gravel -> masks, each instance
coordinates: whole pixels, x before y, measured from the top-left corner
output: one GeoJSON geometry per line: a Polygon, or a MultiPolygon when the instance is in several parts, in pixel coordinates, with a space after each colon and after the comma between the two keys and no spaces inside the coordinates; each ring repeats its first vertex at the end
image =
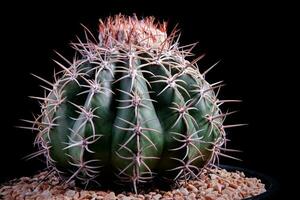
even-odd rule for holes
{"type": "Polygon", "coordinates": [[[180,182],[178,187],[168,191],[163,191],[156,189],[148,193],[134,194],[131,192],[116,193],[112,191],[83,190],[74,186],[74,183],[65,184],[61,184],[58,177],[53,174],[46,178],[47,172],[42,172],[32,177],[23,177],[13,180],[6,184],[0,186],[0,199],[14,200],[32,200],[30,199],[39,200],[49,199],[60,200],[140,200],[194,200],[198,199],[203,200],[221,200],[242,199],[260,194],[266,191],[265,186],[259,179],[255,178],[246,177],[243,172],[228,172],[223,169],[212,169],[214,170],[205,171],[200,175],[199,180],[191,180],[186,183],[184,181],[180,182]]]}

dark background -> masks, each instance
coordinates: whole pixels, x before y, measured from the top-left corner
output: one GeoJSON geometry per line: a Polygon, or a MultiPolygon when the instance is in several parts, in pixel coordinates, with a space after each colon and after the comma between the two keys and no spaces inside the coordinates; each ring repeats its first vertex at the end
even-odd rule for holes
{"type": "Polygon", "coordinates": [[[135,13],[139,16],[155,15],[159,20],[169,21],[169,31],[178,23],[182,33],[181,44],[187,44],[199,41],[198,46],[194,49],[196,54],[206,53],[206,57],[198,63],[202,72],[217,61],[222,60],[207,76],[208,81],[213,82],[223,79],[227,85],[222,91],[220,98],[233,99],[242,99],[243,103],[236,105],[227,105],[232,110],[241,110],[236,116],[228,119],[227,123],[248,123],[248,126],[228,130],[228,136],[232,141],[228,146],[244,152],[235,155],[244,161],[240,162],[222,159],[222,163],[245,167],[265,173],[279,180],[282,187],[287,186],[285,182],[295,168],[292,160],[295,146],[291,144],[296,132],[289,132],[288,115],[283,113],[287,110],[294,109],[292,103],[295,98],[288,93],[289,85],[284,79],[284,72],[289,70],[289,61],[285,56],[290,49],[285,46],[288,42],[289,34],[288,25],[290,21],[285,13],[292,14],[287,12],[284,6],[271,4],[265,5],[250,3],[227,5],[220,4],[206,5],[192,3],[184,0],[180,3],[170,2],[165,5],[161,2],[149,1],[141,1],[137,3],[130,1],[113,2],[109,4],[98,3],[89,3],[85,1],[78,4],[74,3],[64,4],[60,3],[26,4],[12,4],[1,7],[7,12],[1,14],[1,45],[1,110],[2,116],[1,120],[0,153],[1,158],[0,183],[8,178],[31,174],[44,167],[37,159],[30,161],[25,161],[21,158],[34,151],[32,144],[35,135],[27,131],[14,128],[15,125],[21,125],[20,118],[32,119],[30,113],[39,111],[39,106],[36,101],[26,97],[30,95],[42,95],[42,90],[38,86],[41,82],[29,75],[33,73],[51,80],[54,66],[58,69],[51,60],[57,57],[52,50],[57,50],[71,60],[73,52],[69,46],[70,41],[75,41],[75,34],[83,38],[81,23],[89,27],[96,35],[97,31],[98,19],[116,13],[130,14],[135,13]]]}

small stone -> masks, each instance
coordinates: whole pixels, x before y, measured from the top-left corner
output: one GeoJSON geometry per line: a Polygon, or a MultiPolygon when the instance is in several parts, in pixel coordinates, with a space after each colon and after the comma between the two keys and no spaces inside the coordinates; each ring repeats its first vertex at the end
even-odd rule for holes
{"type": "Polygon", "coordinates": [[[129,200],[133,199],[129,197],[124,195],[125,196],[120,197],[122,198],[118,197],[120,200],[129,200]]]}
{"type": "Polygon", "coordinates": [[[107,194],[107,193],[103,191],[100,191],[95,193],[99,196],[105,197],[107,194]]]}
{"type": "Polygon", "coordinates": [[[44,199],[51,199],[52,195],[51,194],[48,190],[46,190],[42,192],[41,195],[44,199]]]}
{"type": "Polygon", "coordinates": [[[98,195],[94,192],[92,192],[91,196],[92,194],[91,198],[92,196],[91,200],[98,200],[103,199],[103,197],[97,196],[98,195]]]}
{"type": "Polygon", "coordinates": [[[244,172],[240,172],[240,176],[242,177],[246,177],[245,176],[244,172]]]}
{"type": "Polygon", "coordinates": [[[206,200],[215,200],[216,199],[215,196],[211,195],[208,195],[203,198],[206,200]]]}
{"type": "Polygon", "coordinates": [[[235,189],[239,188],[237,187],[239,186],[233,183],[229,183],[229,187],[231,187],[235,189]]]}
{"type": "Polygon", "coordinates": [[[196,193],[197,191],[198,193],[198,190],[194,185],[190,184],[188,184],[187,189],[191,191],[196,193]]]}
{"type": "Polygon", "coordinates": [[[211,188],[207,188],[205,191],[206,194],[212,193],[213,192],[213,188],[209,187],[211,188]]]}
{"type": "Polygon", "coordinates": [[[145,194],[144,197],[145,195],[145,200],[149,200],[153,197],[149,194],[145,194]]]}
{"type": "Polygon", "coordinates": [[[113,192],[111,192],[107,194],[104,198],[106,200],[115,200],[116,198],[115,193],[113,192]]]}
{"type": "Polygon", "coordinates": [[[117,198],[122,198],[126,196],[125,194],[121,193],[117,195],[117,198]]]}
{"type": "Polygon", "coordinates": [[[80,194],[79,192],[76,192],[73,198],[76,199],[78,199],[80,194]]]}
{"type": "Polygon", "coordinates": [[[211,179],[213,180],[217,178],[217,175],[213,174],[209,174],[211,179]]]}
{"type": "Polygon", "coordinates": [[[157,194],[153,196],[153,198],[154,200],[158,200],[163,196],[161,194],[157,194]]]}
{"type": "Polygon", "coordinates": [[[215,184],[213,188],[220,193],[222,192],[222,190],[223,186],[221,184],[217,183],[216,186],[215,184]]]}
{"type": "Polygon", "coordinates": [[[81,191],[80,192],[80,198],[87,199],[90,195],[88,191],[83,191],[85,190],[81,191]]]}
{"type": "Polygon", "coordinates": [[[183,194],[181,193],[176,193],[178,194],[174,194],[173,199],[176,200],[184,200],[183,194]]]}
{"type": "Polygon", "coordinates": [[[171,192],[169,191],[165,193],[164,196],[168,197],[172,197],[173,196],[171,192]]]}
{"type": "Polygon", "coordinates": [[[5,196],[11,194],[12,191],[10,187],[9,189],[7,186],[3,186],[7,188],[5,189],[2,188],[0,192],[1,195],[5,196]]]}
{"type": "Polygon", "coordinates": [[[157,192],[149,192],[149,195],[154,196],[156,193],[157,192]]]}
{"type": "Polygon", "coordinates": [[[67,190],[65,193],[66,196],[69,197],[74,197],[76,192],[73,190],[67,190]]]}
{"type": "Polygon", "coordinates": [[[198,200],[196,198],[196,194],[194,193],[190,193],[187,198],[189,200],[198,200]]]}
{"type": "Polygon", "coordinates": [[[58,185],[59,184],[59,180],[57,179],[53,180],[49,183],[52,185],[58,185]]]}
{"type": "Polygon", "coordinates": [[[22,177],[19,179],[23,182],[29,182],[30,180],[30,178],[28,177],[22,177]]]}
{"type": "Polygon", "coordinates": [[[144,200],[145,199],[144,195],[139,194],[137,197],[139,200],[144,200]]]}
{"type": "Polygon", "coordinates": [[[187,196],[189,193],[187,189],[183,187],[182,187],[178,190],[185,196],[187,196]]]}

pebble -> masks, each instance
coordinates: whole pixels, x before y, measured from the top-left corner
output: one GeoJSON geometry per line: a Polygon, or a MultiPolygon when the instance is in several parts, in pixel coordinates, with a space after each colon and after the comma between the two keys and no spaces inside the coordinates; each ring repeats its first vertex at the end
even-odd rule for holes
{"type": "Polygon", "coordinates": [[[144,195],[140,194],[136,197],[140,200],[144,200],[145,199],[144,195]]]}
{"type": "Polygon", "coordinates": [[[198,190],[194,185],[190,184],[188,184],[187,187],[188,190],[193,192],[196,193],[198,192],[198,190]]]}
{"type": "Polygon", "coordinates": [[[157,194],[153,196],[153,200],[158,200],[163,196],[161,194],[157,194]]]}
{"type": "Polygon", "coordinates": [[[121,197],[118,196],[118,199],[123,200],[131,200],[131,198],[127,196],[124,195],[121,197]]]}
{"type": "Polygon", "coordinates": [[[185,196],[186,196],[190,193],[189,192],[186,188],[182,187],[181,187],[179,191],[185,196]]]}
{"type": "Polygon", "coordinates": [[[187,198],[189,200],[198,200],[196,198],[196,194],[194,193],[190,193],[187,198]]]}
{"type": "Polygon", "coordinates": [[[74,190],[68,190],[65,192],[65,196],[70,197],[74,197],[76,193],[74,190]]]}
{"type": "Polygon", "coordinates": [[[116,198],[115,193],[113,192],[111,192],[107,194],[104,198],[106,200],[115,200],[116,198]]]}
{"type": "Polygon", "coordinates": [[[163,197],[168,198],[172,197],[174,195],[169,191],[167,192],[165,192],[163,196],[163,197]]]}
{"type": "Polygon", "coordinates": [[[220,193],[222,192],[222,185],[218,183],[216,185],[215,184],[213,188],[220,193]]]}

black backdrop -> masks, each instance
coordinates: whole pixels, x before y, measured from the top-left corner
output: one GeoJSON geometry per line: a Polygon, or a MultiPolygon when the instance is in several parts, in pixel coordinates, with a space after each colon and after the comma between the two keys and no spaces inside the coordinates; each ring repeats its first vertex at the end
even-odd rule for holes
{"type": "Polygon", "coordinates": [[[17,120],[21,118],[31,119],[31,112],[39,112],[38,102],[26,97],[30,95],[43,95],[39,86],[40,82],[28,74],[33,73],[51,80],[54,66],[58,69],[51,59],[57,57],[52,50],[57,50],[71,60],[73,52],[69,46],[69,42],[75,40],[75,35],[83,36],[81,22],[97,34],[98,19],[116,13],[130,14],[135,13],[139,16],[155,15],[159,20],[168,20],[170,30],[178,23],[182,32],[181,43],[186,44],[199,41],[198,45],[195,49],[195,54],[206,53],[206,57],[199,63],[201,72],[219,60],[222,61],[208,74],[207,79],[211,82],[222,80],[227,84],[220,94],[221,98],[238,99],[244,100],[241,104],[224,107],[240,111],[236,116],[228,119],[227,123],[248,123],[248,126],[228,130],[228,136],[232,141],[228,146],[244,151],[235,155],[242,159],[242,163],[221,158],[222,163],[245,167],[263,172],[277,178],[283,183],[285,166],[291,161],[286,158],[291,155],[283,150],[293,151],[286,141],[282,136],[288,134],[285,130],[287,124],[283,125],[283,114],[279,114],[285,108],[280,105],[285,89],[282,72],[285,67],[286,63],[282,56],[285,50],[280,48],[283,42],[283,37],[280,33],[285,23],[279,11],[270,5],[264,6],[259,4],[225,5],[216,4],[210,6],[186,2],[178,3],[170,2],[163,5],[159,2],[149,1],[114,3],[107,4],[99,3],[88,3],[84,1],[79,4],[71,3],[63,5],[59,3],[29,4],[15,4],[2,7],[8,13],[2,13],[1,44],[1,110],[2,116],[1,120],[0,153],[1,159],[0,182],[8,178],[13,177],[32,174],[43,166],[38,160],[26,161],[20,159],[33,151],[32,142],[35,136],[28,131],[13,128],[21,123],[17,120]]]}

